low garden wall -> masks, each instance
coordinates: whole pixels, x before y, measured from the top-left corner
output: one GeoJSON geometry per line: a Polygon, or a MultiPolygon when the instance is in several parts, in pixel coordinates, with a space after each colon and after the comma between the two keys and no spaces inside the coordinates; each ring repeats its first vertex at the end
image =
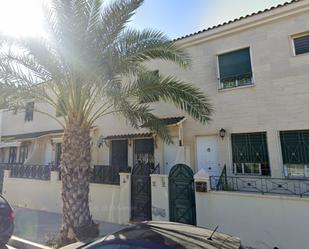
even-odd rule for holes
{"type": "MultiPolygon", "coordinates": [[[[60,213],[62,212],[61,189],[61,183],[59,180],[58,172],[52,170],[50,179],[44,180],[35,179],[15,178],[10,177],[10,171],[6,170],[4,171],[3,188],[2,193],[13,206],[25,207],[27,208],[45,211],[60,213]]],[[[120,173],[120,178],[121,180],[119,185],[114,185],[90,183],[90,193],[89,198],[91,212],[95,220],[124,224],[128,223],[130,218],[130,174],[126,173],[120,173]]]]}
{"type": "Polygon", "coordinates": [[[282,249],[287,249],[291,248],[296,249],[307,248],[309,242],[308,235],[309,217],[308,213],[309,207],[309,198],[304,198],[288,196],[267,195],[220,191],[218,192],[213,191],[206,193],[196,193],[197,221],[197,225],[213,229],[219,225],[219,231],[234,235],[240,237],[245,246],[262,249],[271,249],[275,248],[282,249]]]}

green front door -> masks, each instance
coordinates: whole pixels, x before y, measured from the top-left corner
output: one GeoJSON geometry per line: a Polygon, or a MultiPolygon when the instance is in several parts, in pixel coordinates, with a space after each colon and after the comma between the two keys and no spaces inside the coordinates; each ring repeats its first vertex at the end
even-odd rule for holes
{"type": "Polygon", "coordinates": [[[190,167],[186,165],[182,164],[176,164],[171,170],[169,176],[169,187],[170,209],[170,221],[188,224],[196,225],[196,216],[195,199],[194,184],[193,173],[190,167]]]}

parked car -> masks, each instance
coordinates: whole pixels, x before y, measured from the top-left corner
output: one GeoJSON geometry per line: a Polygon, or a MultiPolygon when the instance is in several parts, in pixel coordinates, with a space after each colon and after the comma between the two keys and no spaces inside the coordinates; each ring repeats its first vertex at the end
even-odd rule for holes
{"type": "Polygon", "coordinates": [[[207,229],[184,224],[168,222],[143,222],[123,228],[119,231],[87,244],[83,244],[80,242],[64,247],[63,249],[74,249],[78,248],[83,249],[164,249],[241,249],[241,242],[239,238],[207,229]]]}
{"type": "Polygon", "coordinates": [[[13,233],[14,227],[14,214],[13,210],[5,198],[0,195],[0,248],[3,248],[9,240],[13,233]]]}

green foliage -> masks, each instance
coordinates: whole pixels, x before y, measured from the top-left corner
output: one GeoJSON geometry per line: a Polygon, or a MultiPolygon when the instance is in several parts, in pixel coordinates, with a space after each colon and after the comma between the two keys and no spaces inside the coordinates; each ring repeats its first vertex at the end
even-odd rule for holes
{"type": "Polygon", "coordinates": [[[127,24],[136,11],[142,4],[144,0],[117,0],[107,5],[101,0],[52,0],[50,6],[45,6],[45,26],[48,34],[47,38],[29,38],[17,39],[9,37],[1,37],[0,41],[3,46],[0,56],[0,104],[2,108],[11,108],[24,106],[26,102],[31,101],[47,103],[57,110],[57,115],[63,117],[65,126],[73,124],[88,128],[93,126],[94,122],[103,117],[110,114],[118,114],[126,118],[129,124],[136,128],[143,124],[170,143],[170,138],[167,130],[153,113],[149,103],[157,100],[172,104],[202,123],[207,123],[210,119],[212,107],[208,99],[202,91],[190,84],[171,76],[156,75],[145,66],[148,61],[155,60],[161,60],[174,63],[185,69],[190,68],[191,60],[188,54],[160,32],[152,30],[145,30],[139,31],[127,28],[127,24]]]}

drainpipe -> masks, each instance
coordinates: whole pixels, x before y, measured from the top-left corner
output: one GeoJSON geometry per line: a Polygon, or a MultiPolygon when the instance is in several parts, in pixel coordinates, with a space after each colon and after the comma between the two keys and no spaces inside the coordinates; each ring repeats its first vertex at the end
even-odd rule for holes
{"type": "Polygon", "coordinates": [[[2,130],[2,115],[3,117],[2,113],[3,115],[3,110],[0,110],[0,142],[1,144],[2,130]]]}

